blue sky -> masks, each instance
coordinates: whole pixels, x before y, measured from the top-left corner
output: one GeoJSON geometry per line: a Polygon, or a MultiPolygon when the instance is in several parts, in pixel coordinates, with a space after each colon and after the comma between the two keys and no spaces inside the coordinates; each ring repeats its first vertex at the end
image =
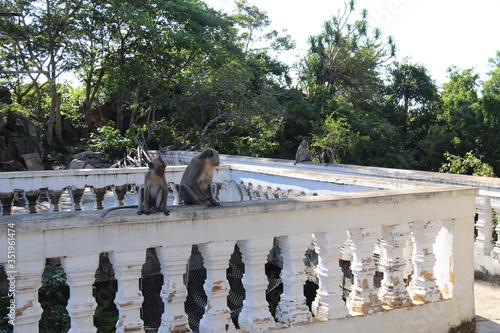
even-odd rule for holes
{"type": "MultiPolygon", "coordinates": [[[[393,36],[398,49],[397,57],[399,61],[408,56],[411,62],[424,65],[439,86],[447,81],[447,68],[454,65],[464,69],[474,67],[483,80],[487,78],[486,73],[490,70],[488,59],[496,56],[496,52],[500,50],[500,0],[478,0],[474,1],[452,0],[356,0],[356,16],[363,7],[369,11],[368,21],[374,27],[380,27],[384,36],[393,36]]],[[[323,23],[344,8],[344,0],[308,0],[304,1],[284,0],[247,0],[267,13],[272,23],[271,28],[278,30],[286,29],[297,44],[297,48],[280,56],[282,60],[290,64],[298,60],[296,56],[304,56],[307,50],[307,37],[321,33],[323,23]]],[[[234,0],[204,0],[207,4],[214,8],[232,12],[234,8],[234,0]]]]}

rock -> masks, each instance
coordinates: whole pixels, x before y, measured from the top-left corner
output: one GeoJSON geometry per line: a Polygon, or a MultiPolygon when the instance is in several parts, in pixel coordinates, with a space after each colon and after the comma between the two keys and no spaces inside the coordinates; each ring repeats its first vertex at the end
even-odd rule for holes
{"type": "Polygon", "coordinates": [[[43,162],[40,156],[37,152],[34,153],[24,154],[20,156],[24,159],[28,171],[31,171],[44,170],[43,162]]]}
{"type": "Polygon", "coordinates": [[[2,167],[3,171],[27,171],[25,167],[19,162],[15,160],[8,160],[10,161],[1,162],[2,167]]]}
{"type": "Polygon", "coordinates": [[[97,152],[85,151],[80,153],[73,155],[73,158],[79,160],[84,161],[86,162],[85,166],[82,166],[82,168],[102,168],[103,164],[102,160],[105,154],[101,152],[97,152]]]}
{"type": "Polygon", "coordinates": [[[42,152],[40,137],[40,131],[32,121],[22,115],[12,111],[0,112],[0,171],[25,171],[27,167],[30,170],[43,170],[44,168],[40,157],[42,152]],[[32,154],[38,155],[26,156],[32,154]]]}
{"type": "Polygon", "coordinates": [[[86,167],[87,161],[85,161],[77,159],[73,159],[69,165],[68,169],[72,170],[77,169],[82,169],[86,167]]]}

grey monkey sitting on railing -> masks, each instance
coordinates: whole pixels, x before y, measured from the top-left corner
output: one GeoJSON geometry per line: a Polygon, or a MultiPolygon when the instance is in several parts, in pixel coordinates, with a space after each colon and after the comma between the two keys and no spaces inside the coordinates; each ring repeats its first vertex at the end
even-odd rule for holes
{"type": "Polygon", "coordinates": [[[294,165],[299,162],[310,161],[312,161],[312,155],[310,151],[309,150],[309,145],[307,141],[303,140],[300,144],[297,150],[296,155],[296,159],[294,165]]]}
{"type": "Polygon", "coordinates": [[[137,215],[146,214],[146,215],[160,211],[167,215],[171,212],[167,209],[168,187],[165,177],[165,171],[166,165],[161,157],[156,157],[153,161],[148,163],[149,169],[145,176],[144,184],[139,189],[139,198],[138,205],[112,207],[103,212],[102,217],[103,217],[108,213],[113,210],[128,208],[138,208],[137,215]]]}
{"type": "Polygon", "coordinates": [[[220,205],[220,201],[215,198],[212,189],[213,169],[219,165],[219,154],[214,148],[205,148],[202,152],[191,160],[185,170],[180,183],[179,195],[185,204],[205,204],[209,206],[216,206],[220,205]]]}
{"type": "Polygon", "coordinates": [[[334,162],[334,151],[332,148],[324,146],[316,145],[310,147],[315,151],[319,159],[320,163],[326,163],[326,165],[327,165],[334,162]]]}

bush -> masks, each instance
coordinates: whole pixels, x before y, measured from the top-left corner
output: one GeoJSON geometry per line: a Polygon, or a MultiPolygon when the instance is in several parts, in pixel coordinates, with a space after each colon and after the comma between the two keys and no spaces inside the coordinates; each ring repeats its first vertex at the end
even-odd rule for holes
{"type": "Polygon", "coordinates": [[[126,152],[126,148],[132,145],[132,140],[127,138],[120,134],[120,131],[112,126],[104,126],[98,129],[98,133],[91,133],[87,148],[95,152],[99,151],[106,153],[108,161],[113,161],[123,156],[126,152]]]}
{"type": "Polygon", "coordinates": [[[448,163],[443,164],[439,171],[442,172],[460,174],[464,174],[476,176],[495,177],[495,175],[493,171],[493,167],[486,163],[482,162],[480,158],[475,157],[471,151],[467,152],[465,157],[462,157],[445,152],[444,155],[448,163]]]}

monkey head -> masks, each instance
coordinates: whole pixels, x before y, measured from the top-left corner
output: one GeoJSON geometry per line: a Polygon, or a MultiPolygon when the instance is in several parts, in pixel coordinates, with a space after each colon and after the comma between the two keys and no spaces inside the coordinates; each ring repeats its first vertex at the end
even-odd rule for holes
{"type": "Polygon", "coordinates": [[[220,165],[219,155],[218,151],[212,148],[206,148],[200,153],[200,158],[205,164],[209,164],[215,167],[220,165]]]}
{"type": "Polygon", "coordinates": [[[148,163],[148,167],[157,175],[161,177],[164,176],[165,172],[166,165],[162,158],[159,156],[158,156],[151,162],[148,163]]]}
{"type": "Polygon", "coordinates": [[[323,147],[318,145],[314,145],[314,146],[309,147],[314,150],[318,155],[321,154],[321,153],[323,149],[323,147]]]}

